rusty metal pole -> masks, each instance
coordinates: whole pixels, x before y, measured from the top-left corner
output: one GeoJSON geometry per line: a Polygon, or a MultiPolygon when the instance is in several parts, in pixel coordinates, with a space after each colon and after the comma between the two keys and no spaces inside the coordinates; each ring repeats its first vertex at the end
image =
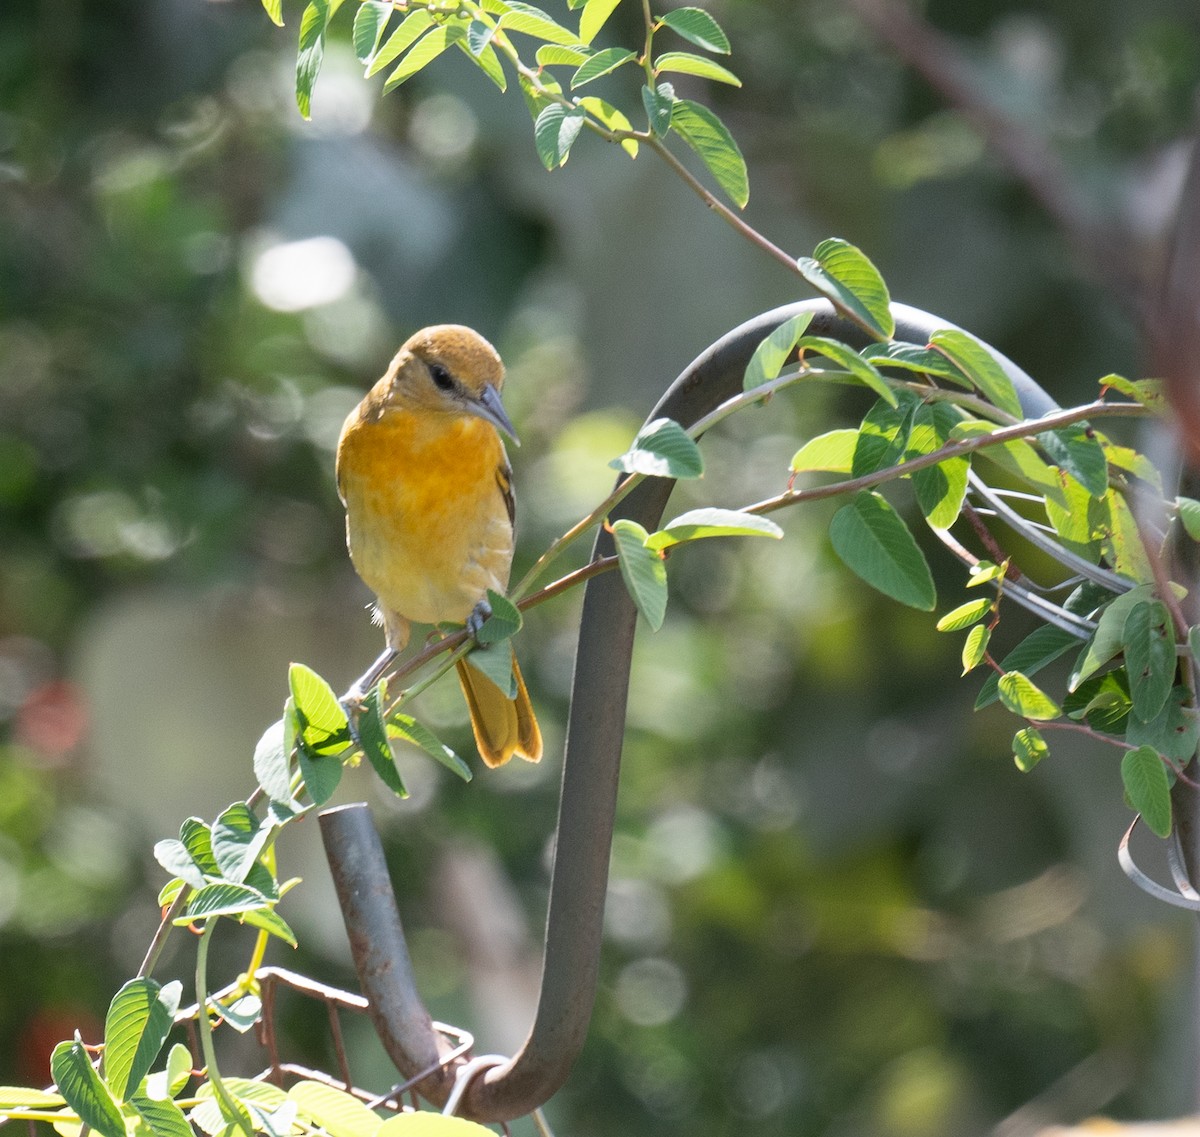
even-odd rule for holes
{"type": "MultiPolygon", "coordinates": [[[[517,1055],[484,1071],[469,1085],[458,1113],[479,1122],[506,1121],[528,1114],[545,1103],[564,1083],[585,1040],[595,996],[632,650],[637,613],[618,573],[608,573],[591,579],[586,586],[569,716],[539,1004],[528,1038],[517,1055]]],[[[406,1078],[424,1072],[438,1045],[432,1029],[422,1035],[429,1018],[412,981],[394,899],[375,901],[388,876],[376,835],[366,832],[365,806],[357,816],[346,810],[323,813],[321,823],[362,986],[386,1050],[406,1078]]],[[[811,333],[862,342],[862,332],[836,315],[826,300],[807,300],[763,313],[726,335],[695,360],[671,386],[646,421],[666,416],[689,425],[742,389],[743,372],[757,344],[783,321],[803,311],[812,313],[811,333]]],[[[652,531],[657,526],[675,482],[651,477],[638,486],[614,511],[614,517],[630,517],[652,531]]],[[[922,343],[948,322],[907,306],[893,305],[899,339],[922,343]]],[[[1057,406],[1023,371],[1001,357],[1028,416],[1040,416],[1057,406]]],[[[428,1099],[441,1106],[453,1077],[427,1078],[428,1099]]],[[[599,532],[593,556],[607,556],[615,552],[610,534],[599,532]]]]}

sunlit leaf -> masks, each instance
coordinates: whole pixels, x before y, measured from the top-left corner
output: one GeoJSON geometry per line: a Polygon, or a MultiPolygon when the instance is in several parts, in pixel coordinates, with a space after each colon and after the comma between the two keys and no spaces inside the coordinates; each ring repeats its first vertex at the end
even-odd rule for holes
{"type": "Polygon", "coordinates": [[[190,898],[184,915],[175,922],[183,925],[195,920],[218,916],[236,916],[241,913],[270,906],[268,899],[256,890],[244,884],[235,884],[227,882],[216,882],[196,891],[190,898]]]}
{"type": "Polygon", "coordinates": [[[571,89],[580,87],[610,73],[624,64],[636,58],[636,53],[622,48],[612,47],[598,52],[581,65],[570,80],[571,89]]]}
{"type": "Polygon", "coordinates": [[[647,547],[657,551],[682,542],[705,538],[725,536],[761,536],[781,538],[784,532],[776,523],[764,517],[739,511],[715,508],[701,508],[680,515],[671,521],[661,530],[649,536],[646,541],[647,547]]]}
{"type": "Polygon", "coordinates": [[[434,19],[427,9],[421,7],[409,13],[372,58],[367,67],[366,76],[371,77],[387,67],[414,44],[434,23],[434,19]]]}
{"type": "Polygon", "coordinates": [[[1102,544],[1104,557],[1116,572],[1138,583],[1149,582],[1155,578],[1136,518],[1125,496],[1113,486],[1105,496],[1110,518],[1110,528],[1102,544]]]}
{"type": "Polygon", "coordinates": [[[580,21],[579,38],[589,45],[605,24],[621,0],[586,0],[581,15],[580,21]]]}
{"type": "Polygon", "coordinates": [[[551,170],[566,163],[571,148],[578,137],[586,119],[586,113],[581,106],[568,109],[557,103],[551,103],[540,112],[535,123],[535,143],[539,157],[547,170],[551,170]]]}
{"type": "Polygon", "coordinates": [[[284,745],[284,720],[280,719],[265,730],[255,748],[253,759],[253,769],[259,785],[272,801],[289,802],[292,796],[290,783],[291,775],[289,752],[284,745]]]}
{"type": "Polygon", "coordinates": [[[971,626],[989,614],[993,607],[993,601],[989,598],[986,597],[969,601],[947,613],[937,621],[936,628],[939,632],[957,631],[971,626]]]}
{"type": "Polygon", "coordinates": [[[419,1111],[392,1116],[386,1119],[374,1137],[494,1137],[493,1130],[462,1118],[424,1111],[419,1111]]]}
{"type": "Polygon", "coordinates": [[[1163,381],[1154,379],[1149,379],[1133,381],[1118,375],[1110,374],[1100,380],[1099,385],[1104,390],[1115,390],[1140,404],[1153,409],[1166,409],[1167,403],[1163,381]]]}
{"type": "MultiPolygon", "coordinates": [[[[610,131],[632,131],[632,124],[625,114],[602,99],[592,96],[578,98],[578,104],[610,131]]],[[[632,158],[637,158],[639,146],[638,140],[630,137],[619,140],[619,145],[632,158]]]]}
{"type": "Polygon", "coordinates": [[[214,855],[225,879],[240,883],[263,850],[270,836],[270,827],[264,827],[245,801],[231,804],[217,819],[212,830],[212,846],[214,855]]]}
{"type": "Polygon", "coordinates": [[[54,1048],[50,1061],[51,1074],[58,1089],[69,1106],[87,1126],[105,1137],[125,1137],[125,1124],[119,1108],[112,1095],[95,1070],[81,1041],[63,1041],[54,1048]]]}
{"type": "Polygon", "coordinates": [[[361,63],[368,64],[377,50],[384,31],[394,9],[390,0],[364,0],[355,15],[352,36],[356,56],[361,63]]]}
{"type": "Polygon", "coordinates": [[[964,676],[980,664],[984,660],[991,637],[991,628],[985,624],[975,624],[970,630],[965,640],[961,655],[964,676]]]}
{"type": "Polygon", "coordinates": [[[374,1137],[381,1124],[381,1119],[359,1099],[323,1083],[312,1081],[299,1081],[288,1090],[287,1094],[314,1123],[332,1137],[374,1137]]]}
{"type": "Polygon", "coordinates": [[[312,669],[301,663],[294,662],[289,666],[288,681],[302,737],[308,748],[319,754],[345,748],[349,740],[347,715],[329,684],[312,669]]]}
{"type": "MultiPolygon", "coordinates": [[[[934,466],[914,471],[911,476],[918,503],[929,525],[936,530],[947,530],[958,518],[965,498],[970,469],[970,460],[966,457],[950,457],[934,466]]],[[[957,410],[947,403],[938,401],[931,403],[921,403],[914,410],[904,456],[905,461],[939,450],[947,443],[951,430],[962,419],[957,410]]]]}
{"type": "Polygon", "coordinates": [[[1010,670],[1000,676],[998,682],[998,692],[1001,703],[1011,712],[1021,717],[1038,721],[1048,721],[1059,717],[1063,713],[1057,703],[1020,671],[1010,670]]]}
{"type": "Polygon", "coordinates": [[[150,978],[134,978],[125,983],[113,998],[107,1011],[104,1036],[105,1079],[118,1101],[126,1101],[137,1089],[148,1073],[173,1025],[174,1017],[179,1005],[182,987],[177,980],[162,986],[150,978]]]}
{"type": "Polygon", "coordinates": [[[858,429],[845,428],[831,431],[811,439],[794,454],[789,467],[792,472],[822,471],[849,474],[860,433],[858,429]]]}
{"type": "Polygon", "coordinates": [[[799,343],[802,352],[817,352],[844,368],[854,379],[872,390],[890,405],[897,406],[897,394],[878,370],[867,360],[853,349],[837,340],[819,336],[804,336],[799,343]]]}
{"type": "Polygon", "coordinates": [[[204,872],[191,856],[186,847],[181,841],[173,839],[165,839],[157,842],[152,849],[156,861],[172,876],[178,878],[195,888],[203,887],[206,881],[204,872]]]}
{"type": "Polygon", "coordinates": [[[466,28],[462,23],[438,25],[428,32],[411,48],[398,65],[389,75],[383,87],[383,93],[387,94],[402,84],[429,64],[456,42],[465,42],[466,28]]]}
{"type": "Polygon", "coordinates": [[[966,587],[977,587],[994,581],[1003,579],[1005,575],[1007,562],[1003,564],[998,564],[982,559],[973,566],[966,587]]]}
{"type": "Polygon", "coordinates": [[[1048,747],[1040,731],[1032,727],[1027,727],[1017,731],[1013,739],[1012,746],[1016,767],[1023,772],[1029,772],[1044,758],[1048,755],[1048,747]]]}
{"type": "MultiPolygon", "coordinates": [[[[1027,676],[1035,674],[1071,649],[1079,646],[1081,640],[1071,633],[1052,625],[1047,624],[1037,628],[1000,660],[999,664],[1004,671],[1019,671],[1027,676]]],[[[975,709],[979,710],[998,699],[998,676],[993,674],[985,681],[975,702],[975,709]]]]}
{"type": "Polygon", "coordinates": [[[851,467],[852,476],[858,477],[898,465],[907,449],[914,416],[920,403],[919,397],[902,391],[895,394],[895,402],[881,400],[875,403],[864,417],[860,426],[851,467]]]}
{"type": "Polygon", "coordinates": [[[578,68],[589,60],[591,56],[588,50],[570,46],[557,44],[543,44],[536,50],[535,57],[539,67],[556,66],[560,65],[578,68]]]}
{"type": "Polygon", "coordinates": [[[740,88],[743,84],[734,73],[710,59],[687,52],[666,52],[654,59],[653,68],[655,76],[665,72],[691,74],[740,88]]]}
{"type": "Polygon", "coordinates": [[[276,26],[283,27],[284,23],[282,15],[282,0],[262,0],[263,7],[269,17],[276,26]]]}
{"type": "Polygon", "coordinates": [[[958,366],[984,396],[997,407],[1018,419],[1023,417],[1021,406],[1011,379],[992,353],[977,339],[958,329],[941,329],[931,336],[930,345],[942,353],[958,366]]]}
{"type": "Polygon", "coordinates": [[[1187,497],[1180,496],[1176,498],[1177,515],[1189,537],[1193,540],[1200,542],[1200,502],[1187,497]]]}
{"type": "Polygon", "coordinates": [[[658,20],[661,25],[670,28],[687,41],[706,50],[721,54],[727,54],[731,51],[728,37],[714,18],[706,10],[695,7],[681,7],[668,12],[658,20]]]}
{"type": "Polygon", "coordinates": [[[968,378],[942,354],[929,348],[902,342],[875,342],[864,347],[860,354],[879,368],[891,367],[944,379],[969,389],[973,386],[968,378]]]}
{"type": "Polygon", "coordinates": [[[786,320],[777,327],[757,345],[745,370],[743,380],[743,388],[748,390],[777,379],[811,321],[812,312],[803,311],[786,320]]]}
{"type": "Polygon", "coordinates": [[[886,500],[878,493],[860,492],[851,503],[841,508],[833,517],[830,528],[830,537],[835,551],[848,567],[870,585],[899,602],[928,612],[936,606],[936,592],[927,562],[907,526],[886,500]]]}
{"type": "Polygon", "coordinates": [[[665,618],[668,595],[666,568],[659,554],[646,546],[648,535],[644,527],[629,519],[620,519],[611,525],[617,549],[620,569],[627,588],[638,609],[655,632],[660,628],[665,618]]]}
{"type": "Polygon", "coordinates": [[[676,99],[670,109],[670,126],[701,159],[722,189],[740,209],[747,204],[749,196],[748,176],[745,161],[733,137],[715,113],[702,104],[686,99],[676,99]]]}
{"type": "Polygon", "coordinates": [[[155,1099],[139,1094],[134,1094],[129,1101],[154,1137],[193,1137],[194,1132],[183,1112],[171,1098],[155,1099]]]}
{"type": "Polygon", "coordinates": [[[815,249],[812,257],[800,257],[797,262],[800,272],[809,283],[828,298],[836,307],[878,339],[885,340],[890,338],[896,328],[890,307],[890,296],[884,280],[874,265],[859,248],[840,238],[831,238],[821,242],[815,249]]]}
{"type": "Polygon", "coordinates": [[[207,877],[220,877],[220,869],[212,850],[211,830],[207,823],[196,817],[189,817],[180,824],[180,839],[193,859],[207,877]]]}
{"type": "Polygon", "coordinates": [[[311,118],[311,98],[314,85],[323,61],[326,29],[331,15],[329,0],[311,0],[302,14],[299,36],[299,43],[296,67],[296,99],[301,115],[306,119],[311,118]]]}
{"type": "Polygon", "coordinates": [[[608,463],[611,468],[631,473],[682,479],[701,478],[704,469],[702,456],[696,444],[675,420],[662,418],[650,422],[639,431],[629,451],[608,463]]]}
{"type": "Polygon", "coordinates": [[[504,31],[526,34],[546,42],[567,45],[577,45],[580,41],[580,37],[557,23],[544,11],[531,5],[514,0],[508,0],[506,8],[499,20],[499,25],[504,31]]]}
{"type": "Polygon", "coordinates": [[[1121,774],[1125,791],[1133,808],[1139,813],[1147,826],[1158,836],[1164,838],[1170,835],[1172,820],[1169,778],[1163,762],[1158,753],[1150,746],[1140,746],[1125,753],[1121,763],[1121,774]]]}
{"type": "Polygon", "coordinates": [[[274,909],[269,908],[245,910],[237,916],[240,921],[276,937],[294,948],[299,945],[295,934],[287,923],[282,919],[274,909]]]}

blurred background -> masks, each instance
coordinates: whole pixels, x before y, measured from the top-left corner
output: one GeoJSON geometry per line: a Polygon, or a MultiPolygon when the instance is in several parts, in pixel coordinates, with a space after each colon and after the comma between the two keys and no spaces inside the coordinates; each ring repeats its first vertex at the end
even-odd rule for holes
{"type": "MultiPolygon", "coordinates": [[[[251,792],[253,744],[282,709],[288,660],[303,660],[343,690],[381,646],[346,554],[332,458],[340,422],[408,334],[429,322],[469,322],[494,341],[510,366],[506,402],[518,429],[519,570],[606,491],[618,455],[663,388],[708,344],[751,315],[801,295],[794,280],[726,228],[647,154],[635,161],[584,137],[561,172],[542,170],[521,98],[500,96],[464,59],[445,57],[386,100],[354,61],[343,12],[305,124],[291,97],[299,4],[275,30],[255,0],[5,0],[0,7],[0,1082],[47,1083],[49,1048],[77,1028],[96,1042],[109,997],[138,966],[158,919],[153,842],[251,792]]],[[[971,713],[979,680],[959,680],[959,640],[853,580],[827,548],[825,504],[786,515],[784,542],[708,543],[671,560],[672,606],[664,629],[637,642],[600,992],[588,1046],[549,1114],[560,1134],[1014,1135],[1100,1111],[1132,1119],[1189,1111],[1196,1087],[1191,928],[1187,917],[1144,898],[1118,871],[1114,847],[1126,823],[1116,753],[1062,740],[1030,776],[1014,770],[1005,712],[971,713]]],[[[719,109],[749,160],[752,223],[796,256],[833,234],[862,246],[901,299],[969,328],[1024,365],[1062,404],[1090,399],[1104,373],[1145,374],[1145,318],[1188,158],[1200,57],[1200,17],[1190,1],[929,0],[915,24],[871,0],[716,0],[744,88],[693,91],[719,109]]],[[[401,759],[413,797],[390,801],[367,771],[348,774],[337,800],[371,800],[386,840],[420,981],[435,1016],[475,1031],[485,1053],[519,1047],[534,1004],[578,596],[533,611],[518,645],[547,739],[547,760],[460,784],[417,754],[401,759]]],[[[776,399],[705,439],[706,480],[676,502],[739,505],[782,489],[797,442],[862,416],[855,393],[807,391],[776,399]]],[[[272,947],[269,961],[352,987],[347,947],[315,829],[307,822],[282,839],[280,877],[305,877],[281,907],[303,948],[272,947]]],[[[324,1011],[287,999],[280,1011],[292,1059],[331,1069],[324,1011]]],[[[474,761],[462,699],[450,684],[423,697],[416,713],[474,761]]],[[[394,1079],[365,1022],[346,1024],[356,1080],[381,1091],[394,1079]]],[[[218,983],[245,967],[251,937],[234,927],[218,938],[218,983]]],[[[963,597],[959,568],[931,548],[944,611],[963,597]]],[[[190,974],[191,937],[174,934],[158,977],[190,974]]],[[[250,1038],[230,1049],[226,1072],[253,1074],[266,1063],[250,1038]]],[[[637,42],[640,12],[619,8],[601,42],[637,42]]],[[[615,76],[601,94],[632,111],[638,94],[615,76]]],[[[998,634],[1012,644],[1030,627],[1010,614],[998,634]]]]}

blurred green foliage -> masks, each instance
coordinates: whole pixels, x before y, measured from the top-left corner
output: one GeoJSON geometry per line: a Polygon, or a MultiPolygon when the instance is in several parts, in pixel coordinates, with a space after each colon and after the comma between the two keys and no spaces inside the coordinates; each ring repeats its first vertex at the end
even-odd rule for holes
{"type": "MultiPolygon", "coordinates": [[[[0,975],[0,1081],[48,1081],[48,1049],[78,1026],[91,1042],[112,992],[137,966],[155,922],[152,843],[197,811],[197,782],[222,805],[247,793],[252,745],[281,704],[297,634],[320,673],[355,676],[376,648],[344,550],[331,453],[342,418],[408,332],[431,321],[470,322],[498,344],[511,369],[506,397],[525,444],[514,456],[524,565],[601,496],[637,422],[691,356],[747,315],[792,297],[795,283],[738,243],[643,159],[632,165],[585,138],[560,172],[540,169],[524,111],[449,57],[380,104],[342,41],[331,45],[307,125],[292,104],[293,31],[274,31],[257,4],[8,0],[0,9],[0,975]]],[[[823,541],[830,508],[788,516],[784,542],[690,549],[671,562],[673,607],[661,632],[638,639],[602,983],[591,1039],[551,1118],[563,1133],[979,1133],[1045,1090],[1068,1113],[1164,1114],[1188,1108],[1194,1041],[1186,1010],[1187,925],[1135,894],[1112,863],[1122,819],[1116,764],[1069,745],[1027,779],[1014,772],[999,708],[971,717],[974,687],[959,680],[958,646],[846,576],[823,541]]],[[[1137,370],[1137,328],[1118,297],[1074,260],[1060,231],[956,108],[947,106],[837,3],[731,0],[714,10],[730,35],[742,90],[708,90],[751,167],[750,219],[793,253],[836,231],[870,252],[899,298],[969,327],[1014,357],[1063,402],[1090,395],[1099,374],[1137,370]]],[[[1186,2],[1088,5],[1052,0],[1035,11],[1014,3],[929,4],[926,17],[963,47],[977,88],[1060,155],[1083,203],[1120,238],[1130,274],[1152,273],[1182,171],[1200,53],[1200,20],[1186,2]]],[[[461,786],[414,758],[411,803],[382,814],[415,956],[436,1016],[509,1038],[476,982],[496,929],[451,922],[447,866],[461,846],[497,857],[503,913],[541,921],[555,795],[554,763],[461,786]]],[[[796,443],[862,411],[823,392],[741,416],[705,441],[705,493],[679,504],[735,504],[780,487],[796,443]]],[[[577,599],[532,614],[521,650],[552,754],[562,729],[577,599]]],[[[299,969],[348,982],[336,913],[321,904],[319,863],[304,872],[299,969]]],[[[322,1012],[287,1006],[283,1019],[300,1059],[330,1067],[322,1012]]],[[[467,747],[461,709],[432,691],[421,714],[467,747]]],[[[390,1075],[364,1032],[351,1031],[359,1076],[384,1088],[390,1075]]],[[[962,579],[944,557],[933,570],[947,596],[962,579]]],[[[213,966],[244,966],[235,944],[213,966]]],[[[613,38],[638,22],[619,8],[613,38]]]]}

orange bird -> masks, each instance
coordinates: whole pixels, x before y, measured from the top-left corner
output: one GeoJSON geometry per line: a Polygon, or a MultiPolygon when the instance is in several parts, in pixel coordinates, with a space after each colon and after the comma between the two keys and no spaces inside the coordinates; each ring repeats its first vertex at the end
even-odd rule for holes
{"type": "MultiPolygon", "coordinates": [[[[402,346],[386,372],[345,421],[337,447],[337,485],[347,512],[347,542],[355,570],[377,596],[376,613],[385,630],[387,649],[354,688],[359,695],[370,687],[409,640],[411,624],[464,623],[474,633],[489,614],[486,591],[506,592],[514,544],[514,506],[510,467],[500,432],[517,437],[499,396],[505,369],[494,347],[469,327],[442,324],[416,333],[402,346]]],[[[535,763],[542,755],[542,740],[523,679],[514,658],[517,691],[514,700],[463,659],[456,664],[479,752],[488,767],[501,766],[515,754],[535,763]]]]}

